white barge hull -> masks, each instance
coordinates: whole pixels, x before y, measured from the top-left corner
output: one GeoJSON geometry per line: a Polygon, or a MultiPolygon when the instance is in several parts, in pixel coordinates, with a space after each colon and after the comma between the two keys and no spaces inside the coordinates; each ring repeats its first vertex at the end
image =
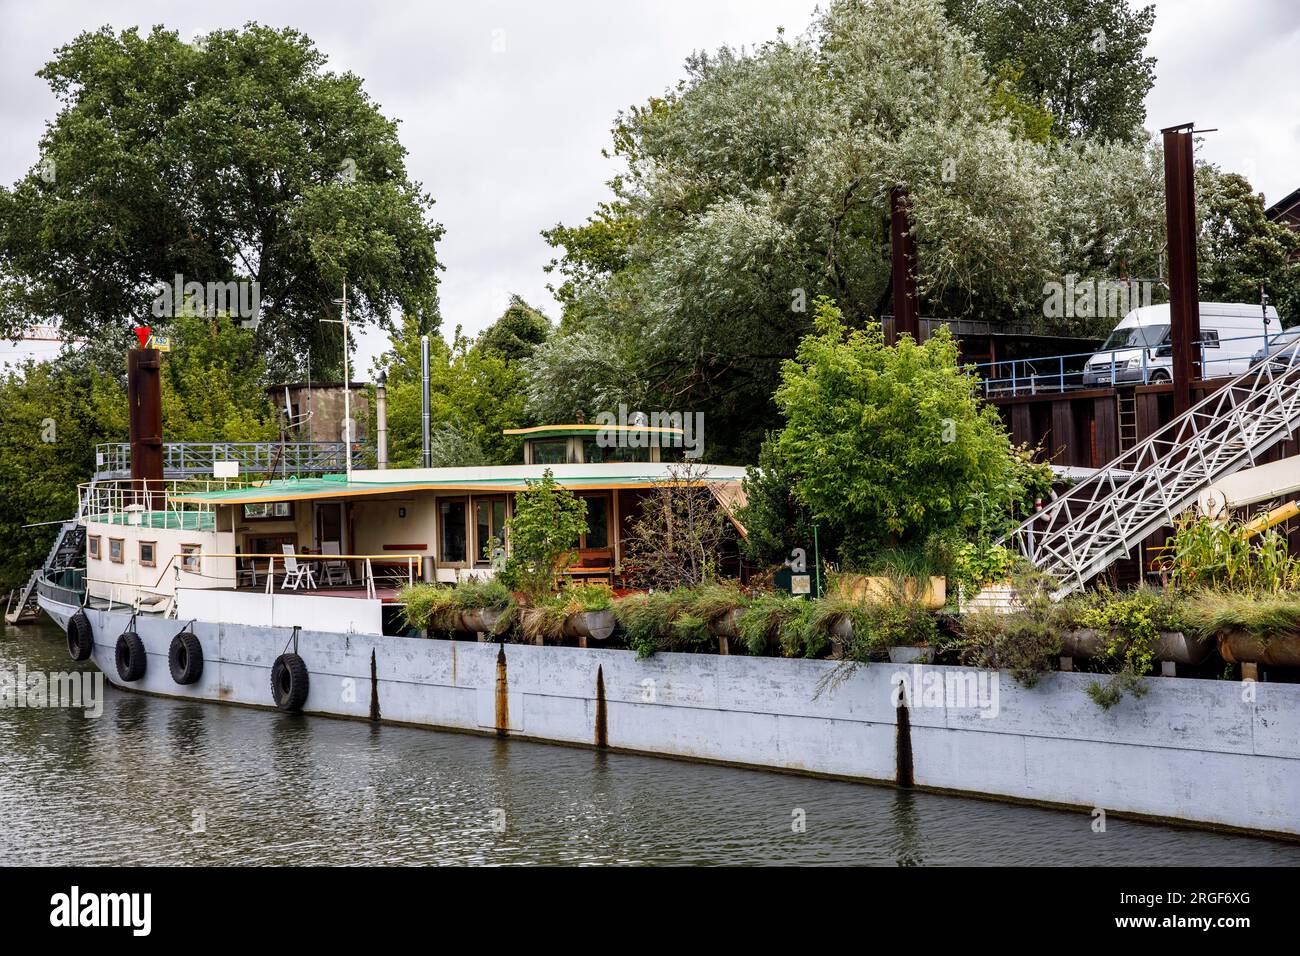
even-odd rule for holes
{"type": "MultiPolygon", "coordinates": [[[[664,653],[639,661],[631,651],[482,643],[299,631],[296,646],[311,676],[304,712],[510,736],[870,781],[909,784],[923,788],[1300,838],[1300,684],[1150,678],[1148,694],[1103,711],[1085,695],[1090,674],[1056,673],[1027,690],[997,672],[927,665],[872,664],[828,688],[833,661],[664,653]],[[926,694],[927,683],[982,681],[997,694],[973,706],[958,706],[944,692],[926,694]],[[911,704],[901,711],[893,705],[899,680],[907,681],[911,704]]],[[[95,637],[93,660],[116,686],[173,697],[272,707],[270,671],[278,655],[294,648],[293,628],[197,622],[189,626],[201,642],[205,663],[200,680],[184,687],[173,682],[168,665],[169,642],[188,622],[141,615],[135,625],[147,651],[146,674],[130,684],[118,679],[115,642],[130,622],[130,611],[86,609],[95,637]]],[[[63,627],[77,608],[41,597],[42,607],[63,627]]]]}

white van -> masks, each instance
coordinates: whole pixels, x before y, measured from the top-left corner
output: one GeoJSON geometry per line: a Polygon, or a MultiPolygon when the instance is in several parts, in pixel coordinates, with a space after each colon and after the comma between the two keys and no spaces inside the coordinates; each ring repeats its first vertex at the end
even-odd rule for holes
{"type": "MultiPolygon", "coordinates": [[[[1172,380],[1172,347],[1170,341],[1170,312],[1168,303],[1137,308],[1126,315],[1084,366],[1083,386],[1168,382],[1172,380]]],[[[1218,378],[1240,375],[1251,367],[1253,355],[1263,347],[1266,330],[1264,310],[1257,304],[1200,302],[1201,341],[1195,352],[1197,360],[1203,360],[1202,378],[1218,378]]],[[[1268,332],[1275,335],[1281,328],[1276,309],[1267,307],[1268,332]]]]}

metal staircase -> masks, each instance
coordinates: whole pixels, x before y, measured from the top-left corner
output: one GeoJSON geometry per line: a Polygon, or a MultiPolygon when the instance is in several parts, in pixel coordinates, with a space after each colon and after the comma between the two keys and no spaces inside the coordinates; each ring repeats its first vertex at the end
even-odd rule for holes
{"type": "Polygon", "coordinates": [[[1296,341],[1238,377],[1062,495],[1007,536],[1009,541],[1038,567],[1061,581],[1060,596],[1075,590],[1129,552],[1156,529],[1173,523],[1174,517],[1194,503],[1200,490],[1222,477],[1254,464],[1256,456],[1291,436],[1300,425],[1300,341],[1296,341]]]}

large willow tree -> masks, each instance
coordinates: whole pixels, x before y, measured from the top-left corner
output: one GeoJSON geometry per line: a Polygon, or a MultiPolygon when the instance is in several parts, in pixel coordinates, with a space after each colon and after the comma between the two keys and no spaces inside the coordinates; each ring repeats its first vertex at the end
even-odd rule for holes
{"type": "MultiPolygon", "coordinates": [[[[1123,193],[1131,178],[1089,199],[1087,170],[1147,169],[1140,146],[1068,143],[1053,137],[1051,113],[1018,95],[1008,79],[990,73],[967,35],[946,20],[940,0],[838,0],[798,39],[783,35],[746,53],[728,49],[692,57],[680,85],[617,118],[613,152],[626,168],[610,182],[614,197],[581,227],[557,226],[545,235],[562,251],[558,292],[566,310],[560,333],[538,352],[529,397],[540,415],[555,417],[613,407],[619,401],[654,407],[690,407],[714,416],[706,430],[712,455],[752,456],[758,433],[775,418],[771,398],[780,366],[810,327],[811,304],[817,295],[829,295],[855,327],[892,310],[889,292],[888,193],[902,185],[911,196],[924,313],[1001,319],[1041,313],[1042,284],[1079,260],[1089,268],[1131,241],[1132,214],[1097,225],[1096,204],[1123,193]],[[1093,225],[1086,245],[1067,241],[1058,211],[1066,198],[1093,225]]],[[[1154,227],[1149,182],[1143,179],[1140,229],[1154,227]]]]}

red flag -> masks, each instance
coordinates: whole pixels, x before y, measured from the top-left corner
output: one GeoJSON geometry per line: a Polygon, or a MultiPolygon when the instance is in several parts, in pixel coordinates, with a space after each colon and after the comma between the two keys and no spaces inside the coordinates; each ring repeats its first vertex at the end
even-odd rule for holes
{"type": "Polygon", "coordinates": [[[146,348],[151,332],[151,328],[146,326],[144,327],[138,327],[134,329],[136,335],[139,341],[141,349],[146,348]]]}

